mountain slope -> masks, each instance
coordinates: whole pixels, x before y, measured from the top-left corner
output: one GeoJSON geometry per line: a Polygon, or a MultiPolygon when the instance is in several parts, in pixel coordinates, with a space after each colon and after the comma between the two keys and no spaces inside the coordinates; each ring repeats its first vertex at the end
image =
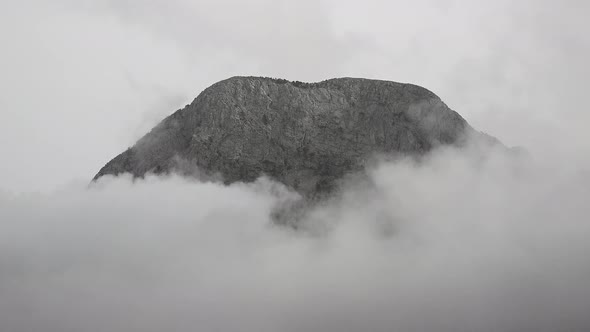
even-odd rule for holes
{"type": "Polygon", "coordinates": [[[189,165],[197,166],[201,174],[220,175],[226,183],[241,181],[252,181],[265,174],[306,195],[330,190],[346,174],[361,170],[375,155],[407,154],[420,155],[441,144],[460,144],[467,134],[487,136],[474,131],[460,115],[450,109],[432,92],[419,86],[386,81],[352,78],[333,79],[317,83],[290,82],[285,80],[255,77],[233,77],[215,84],[206,89],[189,105],[166,118],[133,146],[106,164],[95,177],[128,173],[139,178],[149,172],[158,173],[177,172],[193,174],[189,165]]]}

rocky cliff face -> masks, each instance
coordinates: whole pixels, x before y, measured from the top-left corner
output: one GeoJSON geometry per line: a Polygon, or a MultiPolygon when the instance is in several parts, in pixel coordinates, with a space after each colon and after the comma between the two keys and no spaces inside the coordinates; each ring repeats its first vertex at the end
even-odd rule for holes
{"type": "Polygon", "coordinates": [[[422,154],[441,144],[460,144],[466,134],[484,135],[474,131],[461,116],[449,108],[432,92],[419,86],[386,81],[350,78],[333,79],[313,84],[258,77],[235,77],[217,83],[203,91],[191,104],[169,116],[131,147],[106,164],[94,178],[128,172],[139,178],[147,173],[187,172],[187,165],[195,165],[201,172],[220,175],[226,183],[241,181],[252,181],[264,174],[281,182],[305,195],[310,195],[331,190],[344,175],[362,170],[368,161],[378,155],[405,154],[422,154]]]}

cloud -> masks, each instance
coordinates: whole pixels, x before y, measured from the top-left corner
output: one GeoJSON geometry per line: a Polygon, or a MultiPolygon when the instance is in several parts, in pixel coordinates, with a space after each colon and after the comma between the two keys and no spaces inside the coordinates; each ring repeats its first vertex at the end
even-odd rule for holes
{"type": "Polygon", "coordinates": [[[586,201],[589,196],[587,170],[561,168],[527,159],[516,159],[497,151],[483,155],[475,150],[440,149],[419,163],[409,160],[385,162],[370,170],[371,186],[352,182],[335,198],[313,208],[301,221],[302,229],[274,226],[269,217],[276,205],[293,197],[283,186],[263,178],[253,184],[236,184],[231,186],[187,180],[174,176],[133,181],[127,176],[105,178],[90,187],[72,186],[51,194],[0,196],[0,327],[12,331],[167,331],[297,331],[306,330],[329,331],[525,331],[586,330],[590,325],[585,309],[590,305],[590,265],[587,261],[590,210],[586,201]]]}
{"type": "Polygon", "coordinates": [[[589,284],[589,177],[586,91],[590,40],[586,33],[588,1],[414,1],[297,1],[66,1],[24,1],[3,5],[1,11],[0,96],[0,147],[3,159],[0,169],[0,330],[15,331],[302,331],[525,331],[588,330],[589,284]],[[496,151],[485,157],[472,151],[441,150],[431,154],[421,165],[409,160],[386,162],[371,170],[371,184],[351,182],[341,195],[303,214],[299,231],[273,225],[268,217],[292,195],[266,179],[251,185],[222,186],[170,177],[133,181],[127,177],[107,178],[89,189],[86,182],[105,162],[131,144],[162,117],[189,102],[206,86],[238,73],[312,81],[347,75],[417,83],[431,89],[475,127],[499,138],[508,145],[522,145],[531,151],[532,160],[513,160],[496,151]],[[54,189],[74,179],[83,181],[54,189]],[[25,193],[43,189],[43,194],[25,193]]]}

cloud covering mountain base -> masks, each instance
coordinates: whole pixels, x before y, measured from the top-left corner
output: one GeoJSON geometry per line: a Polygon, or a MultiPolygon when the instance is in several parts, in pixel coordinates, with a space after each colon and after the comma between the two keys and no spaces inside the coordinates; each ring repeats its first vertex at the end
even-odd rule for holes
{"type": "Polygon", "coordinates": [[[133,181],[130,177],[106,177],[89,187],[73,185],[51,194],[0,195],[0,330],[11,331],[264,331],[581,331],[590,329],[590,264],[587,257],[590,250],[590,216],[588,172],[582,167],[546,162],[551,158],[515,158],[498,151],[483,154],[472,150],[440,149],[420,161],[404,160],[385,162],[370,170],[370,185],[349,182],[335,198],[318,205],[303,216],[298,230],[272,224],[271,211],[296,195],[266,178],[251,184],[224,185],[187,180],[176,176],[147,178],[133,181]]]}

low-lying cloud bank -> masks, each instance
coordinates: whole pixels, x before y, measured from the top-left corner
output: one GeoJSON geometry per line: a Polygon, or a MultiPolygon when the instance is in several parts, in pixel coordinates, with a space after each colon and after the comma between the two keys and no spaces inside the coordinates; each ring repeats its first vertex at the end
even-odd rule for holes
{"type": "Polygon", "coordinates": [[[496,151],[484,157],[471,151],[447,149],[437,151],[420,164],[407,160],[383,163],[371,171],[372,186],[350,183],[337,198],[316,207],[303,218],[301,230],[273,225],[269,217],[274,208],[293,195],[276,183],[263,179],[253,184],[225,186],[171,177],[132,181],[129,177],[105,178],[89,187],[76,185],[50,195],[0,195],[0,331],[31,331],[58,332],[77,331],[435,331],[586,331],[590,329],[590,271],[589,172],[581,166],[510,157],[496,151]]]}

